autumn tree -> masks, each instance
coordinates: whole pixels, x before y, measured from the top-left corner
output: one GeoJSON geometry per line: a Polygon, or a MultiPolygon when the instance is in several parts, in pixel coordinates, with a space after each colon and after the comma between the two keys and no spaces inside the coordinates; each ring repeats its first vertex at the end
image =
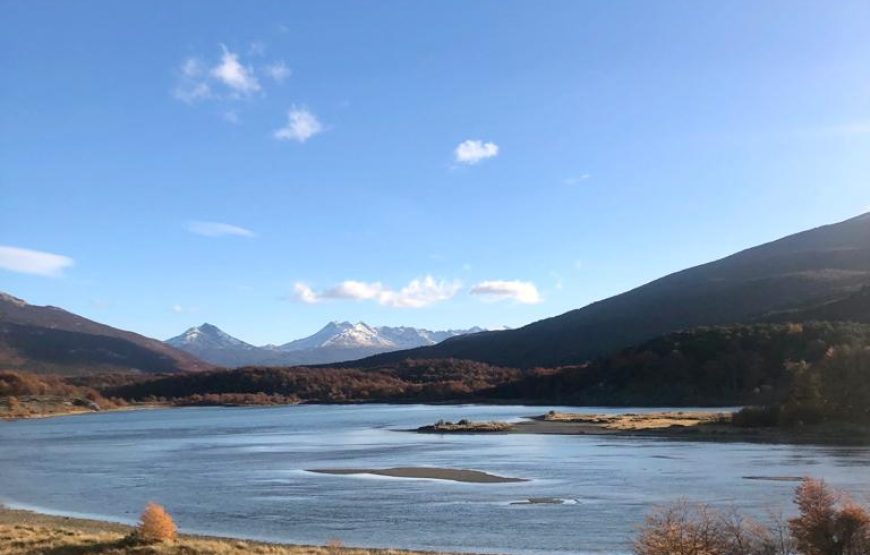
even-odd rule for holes
{"type": "Polygon", "coordinates": [[[176,527],[171,517],[162,506],[153,502],[149,502],[146,506],[141,516],[136,532],[138,539],[147,542],[161,542],[174,540],[176,536],[176,527]]]}
{"type": "Polygon", "coordinates": [[[870,514],[862,507],[853,502],[840,493],[831,490],[822,480],[805,479],[796,490],[794,500],[798,507],[800,515],[789,521],[789,528],[796,541],[798,552],[807,555],[865,555],[870,552],[870,514]]]}

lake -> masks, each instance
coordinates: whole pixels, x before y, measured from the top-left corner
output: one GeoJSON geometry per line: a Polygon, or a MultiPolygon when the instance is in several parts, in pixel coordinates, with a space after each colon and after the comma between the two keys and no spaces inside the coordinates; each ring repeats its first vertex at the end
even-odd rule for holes
{"type": "MultiPolygon", "coordinates": [[[[794,482],[747,479],[743,476],[815,476],[864,500],[870,498],[870,448],[697,442],[660,439],[538,435],[425,435],[398,431],[445,419],[502,420],[540,414],[550,409],[580,411],[575,407],[372,405],[311,405],[271,408],[192,408],[108,413],[0,423],[0,501],[10,506],[132,523],[149,499],[165,505],[183,531],[294,543],[323,544],[335,537],[346,545],[525,554],[627,553],[637,525],[652,505],[682,497],[738,507],[760,514],[769,509],[789,511],[794,482]],[[384,468],[397,466],[436,466],[479,470],[502,476],[528,478],[527,483],[481,484],[366,476],[340,476],[306,472],[318,468],[384,468]],[[512,505],[537,496],[567,500],[561,505],[512,505]]],[[[627,409],[589,409],[595,412],[623,412],[627,409]]]]}

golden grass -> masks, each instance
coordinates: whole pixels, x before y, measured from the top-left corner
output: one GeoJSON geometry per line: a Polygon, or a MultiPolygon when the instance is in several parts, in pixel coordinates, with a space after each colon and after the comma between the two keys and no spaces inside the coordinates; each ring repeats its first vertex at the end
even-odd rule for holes
{"type": "Polygon", "coordinates": [[[543,420],[550,422],[556,422],[590,424],[598,426],[604,429],[624,431],[639,430],[652,430],[676,427],[690,427],[708,424],[727,423],[730,419],[730,413],[694,412],[666,412],[637,414],[633,413],[606,415],[599,414],[565,413],[552,412],[544,415],[543,420]]]}
{"type": "Polygon", "coordinates": [[[100,531],[21,524],[0,524],[0,555],[213,555],[338,555],[423,555],[417,552],[393,550],[343,548],[338,540],[333,540],[325,547],[287,546],[229,539],[204,538],[183,536],[172,542],[144,545],[131,542],[126,534],[118,531],[100,531]]]}

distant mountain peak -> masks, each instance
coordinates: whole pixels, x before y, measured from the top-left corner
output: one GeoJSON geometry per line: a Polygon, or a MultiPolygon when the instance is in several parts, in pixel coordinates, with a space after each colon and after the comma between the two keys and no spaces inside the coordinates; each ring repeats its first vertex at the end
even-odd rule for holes
{"type": "Polygon", "coordinates": [[[169,339],[165,342],[177,348],[184,348],[195,355],[197,350],[210,349],[254,349],[255,347],[228,334],[216,326],[205,321],[203,324],[188,329],[178,336],[169,339]]]}
{"type": "Polygon", "coordinates": [[[166,341],[169,345],[185,350],[205,360],[226,366],[255,365],[323,364],[351,360],[374,354],[436,344],[452,337],[485,330],[477,327],[466,330],[435,331],[405,326],[394,327],[384,326],[374,326],[362,321],[356,322],[333,320],[310,336],[279,345],[268,345],[256,347],[235,338],[209,323],[190,328],[180,335],[166,341]]]}

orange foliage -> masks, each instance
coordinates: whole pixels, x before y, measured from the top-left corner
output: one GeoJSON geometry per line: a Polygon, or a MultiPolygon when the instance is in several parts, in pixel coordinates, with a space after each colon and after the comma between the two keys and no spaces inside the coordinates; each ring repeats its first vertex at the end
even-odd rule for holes
{"type": "Polygon", "coordinates": [[[799,552],[806,555],[865,555],[870,552],[870,514],[862,507],[847,499],[841,494],[832,490],[821,480],[805,479],[795,492],[795,502],[799,508],[800,516],[789,521],[789,527],[795,539],[799,552]]]}
{"type": "Polygon", "coordinates": [[[140,518],[140,522],[137,531],[137,537],[141,540],[148,542],[156,542],[171,541],[175,539],[176,535],[176,527],[171,517],[161,505],[152,502],[148,502],[140,518]]]}
{"type": "Polygon", "coordinates": [[[786,523],[779,519],[769,527],[746,518],[734,511],[720,512],[708,506],[681,501],[655,510],[648,516],[635,541],[634,551],[638,555],[869,555],[870,551],[870,516],[867,509],[847,499],[844,494],[831,490],[821,481],[806,478],[796,490],[794,499],[800,514],[786,523]]]}

